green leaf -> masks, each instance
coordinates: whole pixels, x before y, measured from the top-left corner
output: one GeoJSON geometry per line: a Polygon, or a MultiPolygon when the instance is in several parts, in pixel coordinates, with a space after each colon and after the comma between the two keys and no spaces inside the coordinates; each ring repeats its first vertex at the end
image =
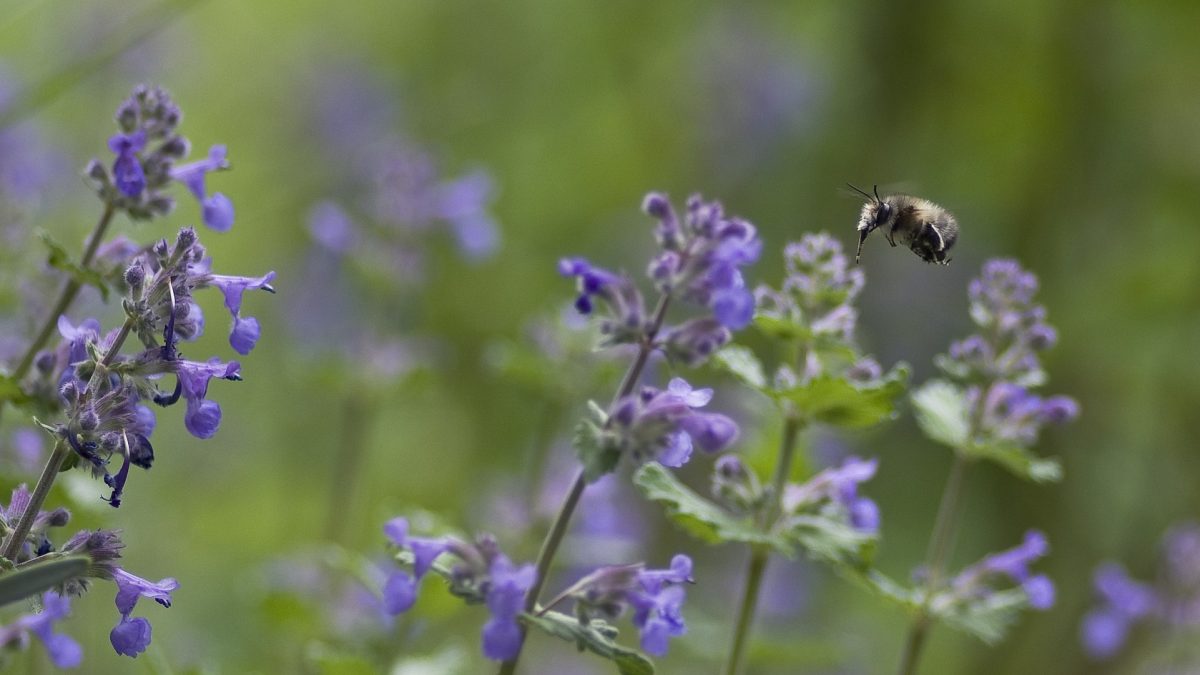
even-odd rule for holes
{"type": "Polygon", "coordinates": [[[920,591],[907,588],[876,569],[862,569],[845,566],[834,566],[836,570],[844,577],[859,585],[876,596],[900,607],[909,612],[916,611],[920,606],[922,595],[920,591]]]}
{"type": "Polygon", "coordinates": [[[86,575],[91,561],[85,556],[70,556],[33,564],[0,573],[0,606],[28,598],[50,589],[70,579],[86,575]]]}
{"type": "Polygon", "coordinates": [[[652,675],[656,672],[653,663],[648,657],[636,650],[617,644],[613,639],[617,634],[617,630],[605,622],[594,620],[588,624],[582,624],[574,617],[554,611],[549,611],[539,616],[526,613],[521,615],[521,620],[553,636],[575,644],[581,651],[585,649],[614,662],[620,675],[652,675]]]}
{"type": "Polygon", "coordinates": [[[618,449],[605,446],[603,442],[603,430],[592,421],[584,419],[576,425],[573,441],[573,445],[583,466],[585,479],[589,484],[595,482],[605,475],[614,471],[620,461],[620,453],[618,449]]]}
{"type": "Polygon", "coordinates": [[[1039,483],[1059,482],[1062,478],[1062,468],[1057,459],[1039,457],[1027,448],[1011,443],[981,443],[968,445],[965,449],[966,456],[988,459],[997,463],[1018,476],[1039,483]]]}
{"type": "Polygon", "coordinates": [[[777,398],[790,401],[796,406],[800,414],[814,420],[837,426],[852,428],[867,427],[894,416],[898,399],[904,393],[909,372],[907,365],[899,364],[883,378],[867,384],[857,384],[840,377],[826,376],[817,377],[805,384],[777,394],[777,398]]]}
{"type": "Polygon", "coordinates": [[[947,381],[934,379],[928,382],[912,394],[911,398],[918,424],[926,435],[933,440],[956,449],[965,447],[968,441],[969,425],[968,414],[964,392],[957,386],[947,381]]]}
{"type": "Polygon", "coordinates": [[[19,382],[8,373],[0,374],[0,404],[8,401],[18,405],[26,403],[32,399],[22,390],[19,382]]]}
{"type": "Polygon", "coordinates": [[[1020,587],[990,594],[985,597],[967,602],[959,602],[949,606],[940,606],[935,597],[931,610],[932,615],[954,628],[970,634],[989,644],[995,644],[1002,640],[1006,632],[1016,620],[1022,610],[1028,607],[1027,594],[1020,587]]]}
{"type": "Polygon", "coordinates": [[[72,261],[65,248],[59,243],[45,230],[38,230],[37,235],[49,250],[49,256],[47,262],[50,266],[64,272],[79,284],[94,286],[100,293],[103,300],[107,302],[109,289],[103,278],[98,272],[84,268],[72,261]]]}
{"type": "Polygon", "coordinates": [[[714,358],[714,363],[733,375],[745,384],[759,391],[765,391],[767,387],[767,380],[761,363],[750,349],[740,345],[729,345],[718,351],[714,358]]]}
{"type": "Polygon", "coordinates": [[[633,480],[647,498],[664,506],[669,517],[687,532],[705,543],[738,542],[769,545],[787,555],[791,555],[792,549],[782,537],[764,532],[757,528],[749,517],[736,517],[717,504],[706,499],[679,482],[673,473],[658,463],[650,462],[641,467],[634,475],[633,480]]]}
{"type": "Polygon", "coordinates": [[[816,559],[836,564],[844,564],[853,567],[864,567],[871,554],[877,536],[863,532],[844,522],[819,514],[806,514],[789,517],[786,521],[785,536],[816,559]]]}
{"type": "Polygon", "coordinates": [[[788,341],[805,340],[810,339],[811,333],[808,327],[789,318],[760,313],[754,316],[753,325],[764,334],[775,339],[788,341]]]}

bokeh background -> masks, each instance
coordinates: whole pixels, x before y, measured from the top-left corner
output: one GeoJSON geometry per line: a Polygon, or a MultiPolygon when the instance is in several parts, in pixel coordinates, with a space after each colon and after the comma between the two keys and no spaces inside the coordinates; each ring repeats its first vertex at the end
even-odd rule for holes
{"type": "MultiPolygon", "coordinates": [[[[1100,560],[1118,559],[1141,579],[1156,575],[1160,536],[1170,524],[1199,517],[1200,295],[1200,87],[1200,4],[1110,2],[638,2],[232,1],[7,0],[0,18],[4,132],[40,133],[34,156],[5,149],[0,165],[36,185],[17,206],[23,228],[2,244],[7,357],[57,284],[28,229],[41,226],[75,250],[100,210],[78,172],[90,157],[106,158],[113,110],[137,81],[163,84],[183,109],[195,156],[214,143],[227,143],[234,170],[209,178],[237,207],[230,234],[200,233],[219,268],[238,275],[277,271],[278,296],[249,295],[246,310],[263,321],[263,339],[242,365],[246,382],[212,384],[226,417],[209,442],[187,436],[173,409],[160,414],[155,468],[134,476],[119,511],[99,501],[104,487],[79,475],[60,482],[51,500],[72,505],[78,525],[123,528],[126,566],[145,577],[180,580],[173,608],[142,607],[154,626],[152,651],[135,662],[113,655],[106,634],[117,618],[106,586],[79,602],[66,629],[84,643],[86,672],[373,672],[400,662],[404,672],[486,672],[475,637],[485,616],[430,586],[416,611],[385,631],[344,608],[332,621],[315,600],[341,587],[308,569],[329,541],[372,556],[382,553],[384,519],[417,511],[466,531],[494,530],[514,557],[532,559],[554,504],[571,425],[588,397],[607,400],[620,365],[580,356],[579,335],[554,329],[573,289],[553,271],[558,257],[577,254],[639,274],[652,250],[651,223],[637,208],[648,189],[715,197],[759,227],[768,248],[749,281],[778,282],[784,242],[823,229],[852,246],[859,202],[840,188],[846,181],[914,192],[953,209],[964,229],[950,268],[935,267],[873,239],[866,247],[861,339],[882,363],[910,362],[916,383],[936,374],[930,358],[970,331],[965,284],[989,256],[1012,256],[1037,273],[1060,343],[1047,357],[1050,388],[1082,402],[1080,421],[1044,435],[1038,451],[1062,458],[1066,478],[1060,485],[1027,485],[991,465],[972,468],[954,565],[1017,543],[1030,526],[1046,530],[1053,550],[1043,567],[1058,584],[1059,600],[1050,612],[1026,614],[998,649],[940,627],[930,640],[925,673],[1140,673],[1168,638],[1141,630],[1113,663],[1092,663],[1078,645],[1079,620],[1092,603],[1091,574],[1100,560]],[[498,250],[465,256],[452,228],[436,225],[413,235],[412,258],[383,274],[361,261],[331,268],[315,258],[309,223],[313,205],[332,199],[352,213],[369,209],[362,157],[396,140],[423,149],[447,179],[485,171],[494,188],[485,202],[499,229],[498,250]],[[398,349],[381,368],[368,346],[386,344],[398,349]]],[[[896,667],[906,618],[811,563],[774,561],[749,673],[888,673],[896,667]]],[[[681,549],[699,561],[687,613],[692,630],[659,665],[664,673],[711,672],[726,643],[742,550],[705,547],[683,537],[617,479],[609,479],[574,538],[579,563],[641,558],[659,566],[681,549]]],[[[880,566],[903,579],[922,558],[951,456],[922,438],[906,409],[897,420],[855,435],[808,434],[808,468],[837,452],[879,456],[882,470],[866,488],[884,512],[880,566]]],[[[536,635],[527,666],[534,672],[611,672],[608,664],[536,635]]],[[[770,427],[755,433],[756,404],[713,371],[690,376],[720,390],[720,404],[746,422],[748,447],[770,439],[770,427]]],[[[116,230],[147,241],[199,220],[197,204],[182,195],[175,215],[152,223],[117,222],[116,230]]],[[[226,355],[219,297],[206,297],[210,331],[193,352],[226,355]]],[[[36,478],[9,456],[0,489],[36,478]]],[[[0,429],[0,449],[9,455],[18,422],[9,410],[0,429]]],[[[18,670],[49,669],[37,648],[12,664],[18,670]]],[[[88,295],[72,315],[101,306],[88,295]]]]}

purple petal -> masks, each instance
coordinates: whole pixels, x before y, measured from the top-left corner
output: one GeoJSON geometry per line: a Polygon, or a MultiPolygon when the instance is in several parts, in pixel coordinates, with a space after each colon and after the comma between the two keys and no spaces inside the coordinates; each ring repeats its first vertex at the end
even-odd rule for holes
{"type": "Polygon", "coordinates": [[[246,318],[236,317],[228,340],[234,350],[243,355],[248,355],[253,349],[261,334],[260,323],[253,317],[246,318]]]}
{"type": "Polygon", "coordinates": [[[215,401],[189,399],[184,419],[187,430],[197,438],[206,439],[211,438],[216,432],[219,426],[221,418],[221,408],[215,401]]]}
{"type": "Polygon", "coordinates": [[[110,633],[110,641],[117,654],[134,657],[145,651],[151,641],[151,626],[148,620],[141,617],[130,619],[124,619],[114,627],[110,633]]]}
{"type": "Polygon", "coordinates": [[[390,615],[394,616],[404,612],[411,608],[416,601],[417,593],[417,581],[404,570],[396,570],[389,575],[383,587],[383,603],[385,611],[390,615]]]}
{"type": "Polygon", "coordinates": [[[1036,575],[1026,580],[1022,585],[1027,595],[1031,607],[1040,610],[1047,610],[1052,607],[1055,601],[1055,588],[1052,581],[1044,575],[1036,575]]]}
{"type": "Polygon", "coordinates": [[[202,220],[210,228],[219,232],[229,231],[234,223],[235,214],[232,202],[223,193],[215,193],[210,197],[202,201],[202,220]]]}
{"type": "Polygon", "coordinates": [[[486,623],[482,632],[482,649],[485,656],[490,659],[498,661],[504,661],[515,657],[520,649],[522,636],[519,627],[515,620],[502,620],[493,618],[486,623]]]}

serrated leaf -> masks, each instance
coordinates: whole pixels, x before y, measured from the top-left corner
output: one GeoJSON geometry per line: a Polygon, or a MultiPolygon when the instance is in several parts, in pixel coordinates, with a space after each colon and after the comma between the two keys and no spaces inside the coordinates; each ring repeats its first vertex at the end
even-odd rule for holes
{"type": "Polygon", "coordinates": [[[581,623],[574,617],[550,610],[541,615],[521,614],[521,620],[553,636],[575,644],[581,650],[586,649],[602,657],[613,661],[621,675],[652,675],[656,672],[653,663],[648,657],[636,650],[620,645],[612,639],[617,633],[616,629],[604,622],[595,620],[586,625],[581,623]]]}
{"type": "Polygon", "coordinates": [[[1026,593],[1019,588],[992,593],[982,598],[940,607],[936,600],[930,610],[932,615],[952,627],[970,634],[989,644],[995,644],[1001,641],[1022,610],[1029,606],[1026,593]]]}
{"type": "Polygon", "coordinates": [[[864,570],[842,565],[835,565],[835,569],[844,577],[859,585],[877,597],[884,599],[910,612],[916,611],[920,606],[922,594],[916,590],[905,587],[876,569],[870,569],[864,570]]]}
{"type": "Polygon", "coordinates": [[[862,566],[869,556],[869,550],[877,539],[875,535],[861,531],[846,523],[820,514],[805,514],[789,517],[785,522],[784,535],[812,557],[826,562],[849,565],[853,567],[862,566]]]}
{"type": "Polygon", "coordinates": [[[845,428],[859,428],[873,425],[894,415],[897,401],[904,392],[909,372],[906,365],[901,364],[892,369],[886,376],[868,384],[857,384],[840,377],[824,376],[815,378],[805,384],[776,394],[777,399],[789,401],[796,406],[799,413],[810,419],[845,428]]]}
{"type": "Polygon", "coordinates": [[[760,391],[766,390],[767,382],[762,364],[750,349],[740,345],[729,345],[718,351],[714,358],[714,363],[733,375],[745,384],[760,391]]]}
{"type": "Polygon", "coordinates": [[[576,426],[573,438],[573,444],[583,468],[585,480],[590,484],[615,470],[620,460],[620,453],[618,449],[605,447],[602,441],[603,433],[600,427],[586,419],[580,421],[576,426]]]}
{"type": "Polygon", "coordinates": [[[0,576],[0,606],[35,596],[72,578],[81,577],[87,573],[91,560],[84,556],[69,556],[60,559],[43,562],[3,572],[0,576]]]}
{"type": "Polygon", "coordinates": [[[64,272],[79,284],[94,286],[100,293],[104,302],[108,300],[108,287],[103,278],[98,272],[84,268],[74,262],[64,247],[59,243],[45,230],[38,230],[37,235],[50,251],[47,262],[50,266],[64,272]]]}
{"type": "Polygon", "coordinates": [[[641,466],[632,479],[647,498],[664,506],[669,517],[687,532],[706,543],[739,542],[770,545],[784,554],[791,555],[791,548],[781,536],[764,532],[754,525],[749,517],[736,517],[717,504],[699,495],[683,484],[666,468],[654,461],[641,466]]]}
{"type": "Polygon", "coordinates": [[[999,464],[1018,476],[1038,483],[1059,482],[1062,478],[1062,468],[1057,459],[1039,457],[1027,448],[1012,443],[987,443],[985,444],[971,444],[964,449],[966,456],[988,459],[999,464]]]}
{"type": "Polygon", "coordinates": [[[933,440],[953,448],[962,448],[967,444],[969,431],[968,411],[963,391],[957,386],[947,381],[934,379],[928,382],[912,394],[911,399],[918,424],[924,433],[933,440]]]}

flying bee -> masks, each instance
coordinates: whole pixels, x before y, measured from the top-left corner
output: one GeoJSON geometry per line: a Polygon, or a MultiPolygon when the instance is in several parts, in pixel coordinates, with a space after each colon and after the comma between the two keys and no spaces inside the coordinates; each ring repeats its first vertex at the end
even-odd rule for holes
{"type": "Polygon", "coordinates": [[[876,185],[873,196],[854,186],[848,184],[850,188],[867,198],[868,202],[863,207],[858,225],[859,239],[856,260],[857,265],[866,238],[874,229],[882,228],[890,245],[895,248],[897,239],[928,263],[949,264],[947,254],[956,242],[959,230],[957,222],[953,215],[933,202],[912,196],[896,194],[880,197],[876,185]]]}

